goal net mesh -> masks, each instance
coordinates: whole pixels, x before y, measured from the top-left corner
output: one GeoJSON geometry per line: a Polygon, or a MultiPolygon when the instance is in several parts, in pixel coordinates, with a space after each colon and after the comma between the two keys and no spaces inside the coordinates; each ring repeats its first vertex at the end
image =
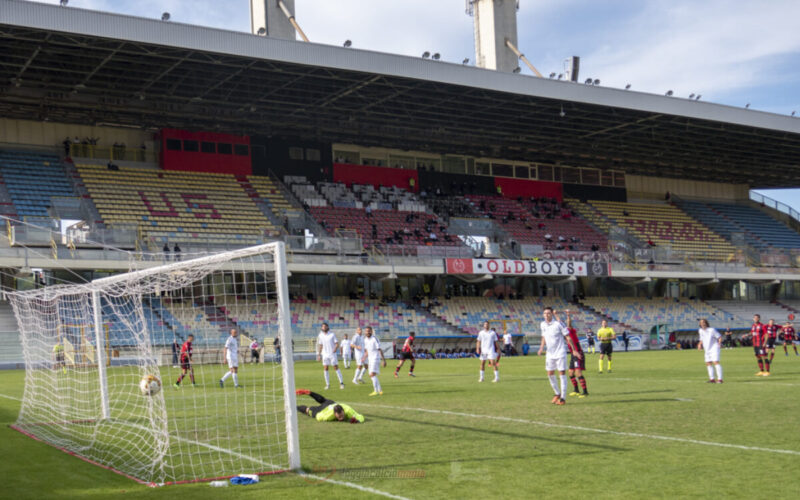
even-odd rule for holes
{"type": "Polygon", "coordinates": [[[291,345],[288,318],[281,317],[288,308],[285,271],[278,277],[275,268],[286,269],[282,244],[269,244],[131,272],[85,284],[53,286],[9,295],[20,328],[26,369],[23,401],[15,427],[24,433],[148,484],[165,484],[230,476],[242,473],[271,473],[299,466],[293,379],[283,375],[292,371],[291,356],[277,357],[276,337],[291,345]],[[238,333],[238,389],[230,376],[221,388],[220,379],[229,370],[223,347],[233,328],[238,333]],[[158,377],[163,388],[153,396],[142,392],[139,382],[148,375],[158,377]],[[189,336],[193,335],[191,365],[180,353],[189,336]]]}

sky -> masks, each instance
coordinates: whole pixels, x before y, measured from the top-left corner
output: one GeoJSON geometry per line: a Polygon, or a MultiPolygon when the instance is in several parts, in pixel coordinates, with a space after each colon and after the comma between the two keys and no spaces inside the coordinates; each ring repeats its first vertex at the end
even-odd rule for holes
{"type": "MultiPolygon", "coordinates": [[[[672,90],[677,98],[701,93],[703,100],[740,107],[750,104],[750,109],[787,115],[796,110],[800,125],[800,0],[519,0],[518,47],[542,74],[563,72],[563,60],[576,54],[581,57],[580,79],[600,79],[600,85],[621,88],[631,83],[631,90],[660,94],[672,90]]],[[[472,18],[465,13],[465,0],[295,0],[297,21],[312,42],[337,45],[351,39],[353,48],[420,57],[424,51],[440,53],[443,61],[461,63],[464,58],[475,60],[472,18]]],[[[69,0],[69,6],[160,19],[162,12],[170,12],[171,21],[247,32],[250,28],[248,0],[69,0]]],[[[766,195],[800,210],[800,189],[761,191],[766,195]]],[[[59,0],[38,0],[43,3],[58,4],[59,0]]],[[[522,74],[532,74],[523,64],[522,74]]]]}

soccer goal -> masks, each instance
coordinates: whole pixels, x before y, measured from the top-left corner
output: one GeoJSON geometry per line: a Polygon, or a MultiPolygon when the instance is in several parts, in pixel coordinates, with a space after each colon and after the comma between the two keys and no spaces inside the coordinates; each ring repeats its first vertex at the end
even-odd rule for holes
{"type": "Polygon", "coordinates": [[[103,278],[84,284],[62,285],[9,294],[19,324],[26,367],[25,388],[20,412],[14,429],[143,483],[157,485],[208,480],[246,473],[267,474],[300,468],[295,399],[285,245],[279,242],[205,256],[103,278]],[[237,388],[231,377],[221,384],[221,377],[230,371],[223,352],[232,329],[248,343],[239,342],[237,388]],[[273,346],[278,337],[282,356],[267,355],[260,363],[247,363],[251,342],[273,346]],[[188,357],[190,334],[193,338],[190,361],[188,357]]]}

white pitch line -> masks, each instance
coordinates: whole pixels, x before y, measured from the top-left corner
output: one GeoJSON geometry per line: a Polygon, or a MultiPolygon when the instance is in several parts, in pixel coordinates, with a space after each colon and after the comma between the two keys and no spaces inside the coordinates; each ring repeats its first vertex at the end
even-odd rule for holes
{"type": "Polygon", "coordinates": [[[323,482],[327,482],[352,488],[362,491],[398,500],[411,500],[407,498],[378,490],[372,488],[344,481],[335,480],[307,473],[299,472],[299,475],[317,480],[323,482]]]}
{"type": "MultiPolygon", "coordinates": [[[[345,481],[341,481],[323,477],[298,471],[298,475],[316,480],[325,483],[330,483],[351,488],[381,496],[398,500],[410,500],[410,499],[372,488],[345,481]]],[[[264,461],[258,458],[250,456],[224,448],[178,436],[170,435],[170,438],[210,449],[219,452],[225,453],[245,459],[269,468],[278,469],[279,466],[264,461]]],[[[140,428],[145,429],[144,427],[137,424],[127,423],[129,425],[140,428]]]]}
{"type": "Polygon", "coordinates": [[[0,394],[0,398],[1,397],[12,400],[18,401],[22,401],[22,399],[15,397],[3,394],[0,394]]]}
{"type": "Polygon", "coordinates": [[[357,403],[358,405],[399,410],[412,411],[427,413],[495,420],[536,425],[547,427],[573,430],[606,434],[666,441],[672,441],[698,445],[754,451],[800,456],[800,451],[747,446],[743,445],[697,440],[686,438],[627,432],[577,426],[514,418],[489,415],[474,414],[444,410],[383,405],[364,403],[357,403]]]}

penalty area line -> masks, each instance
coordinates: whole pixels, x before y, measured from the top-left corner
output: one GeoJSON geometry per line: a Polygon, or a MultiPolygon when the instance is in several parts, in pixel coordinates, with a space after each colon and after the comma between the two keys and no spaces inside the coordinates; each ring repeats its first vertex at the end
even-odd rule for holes
{"type": "Polygon", "coordinates": [[[15,397],[3,394],[0,394],[0,397],[16,401],[22,401],[22,399],[20,398],[15,397]]]}
{"type": "Polygon", "coordinates": [[[627,432],[562,424],[515,418],[490,415],[475,414],[445,410],[384,405],[365,403],[357,403],[362,406],[436,414],[482,419],[519,423],[555,428],[622,436],[683,443],[714,447],[737,449],[741,450],[766,452],[770,453],[800,456],[800,451],[759,447],[699,440],[678,437],[639,433],[627,432]]]}

